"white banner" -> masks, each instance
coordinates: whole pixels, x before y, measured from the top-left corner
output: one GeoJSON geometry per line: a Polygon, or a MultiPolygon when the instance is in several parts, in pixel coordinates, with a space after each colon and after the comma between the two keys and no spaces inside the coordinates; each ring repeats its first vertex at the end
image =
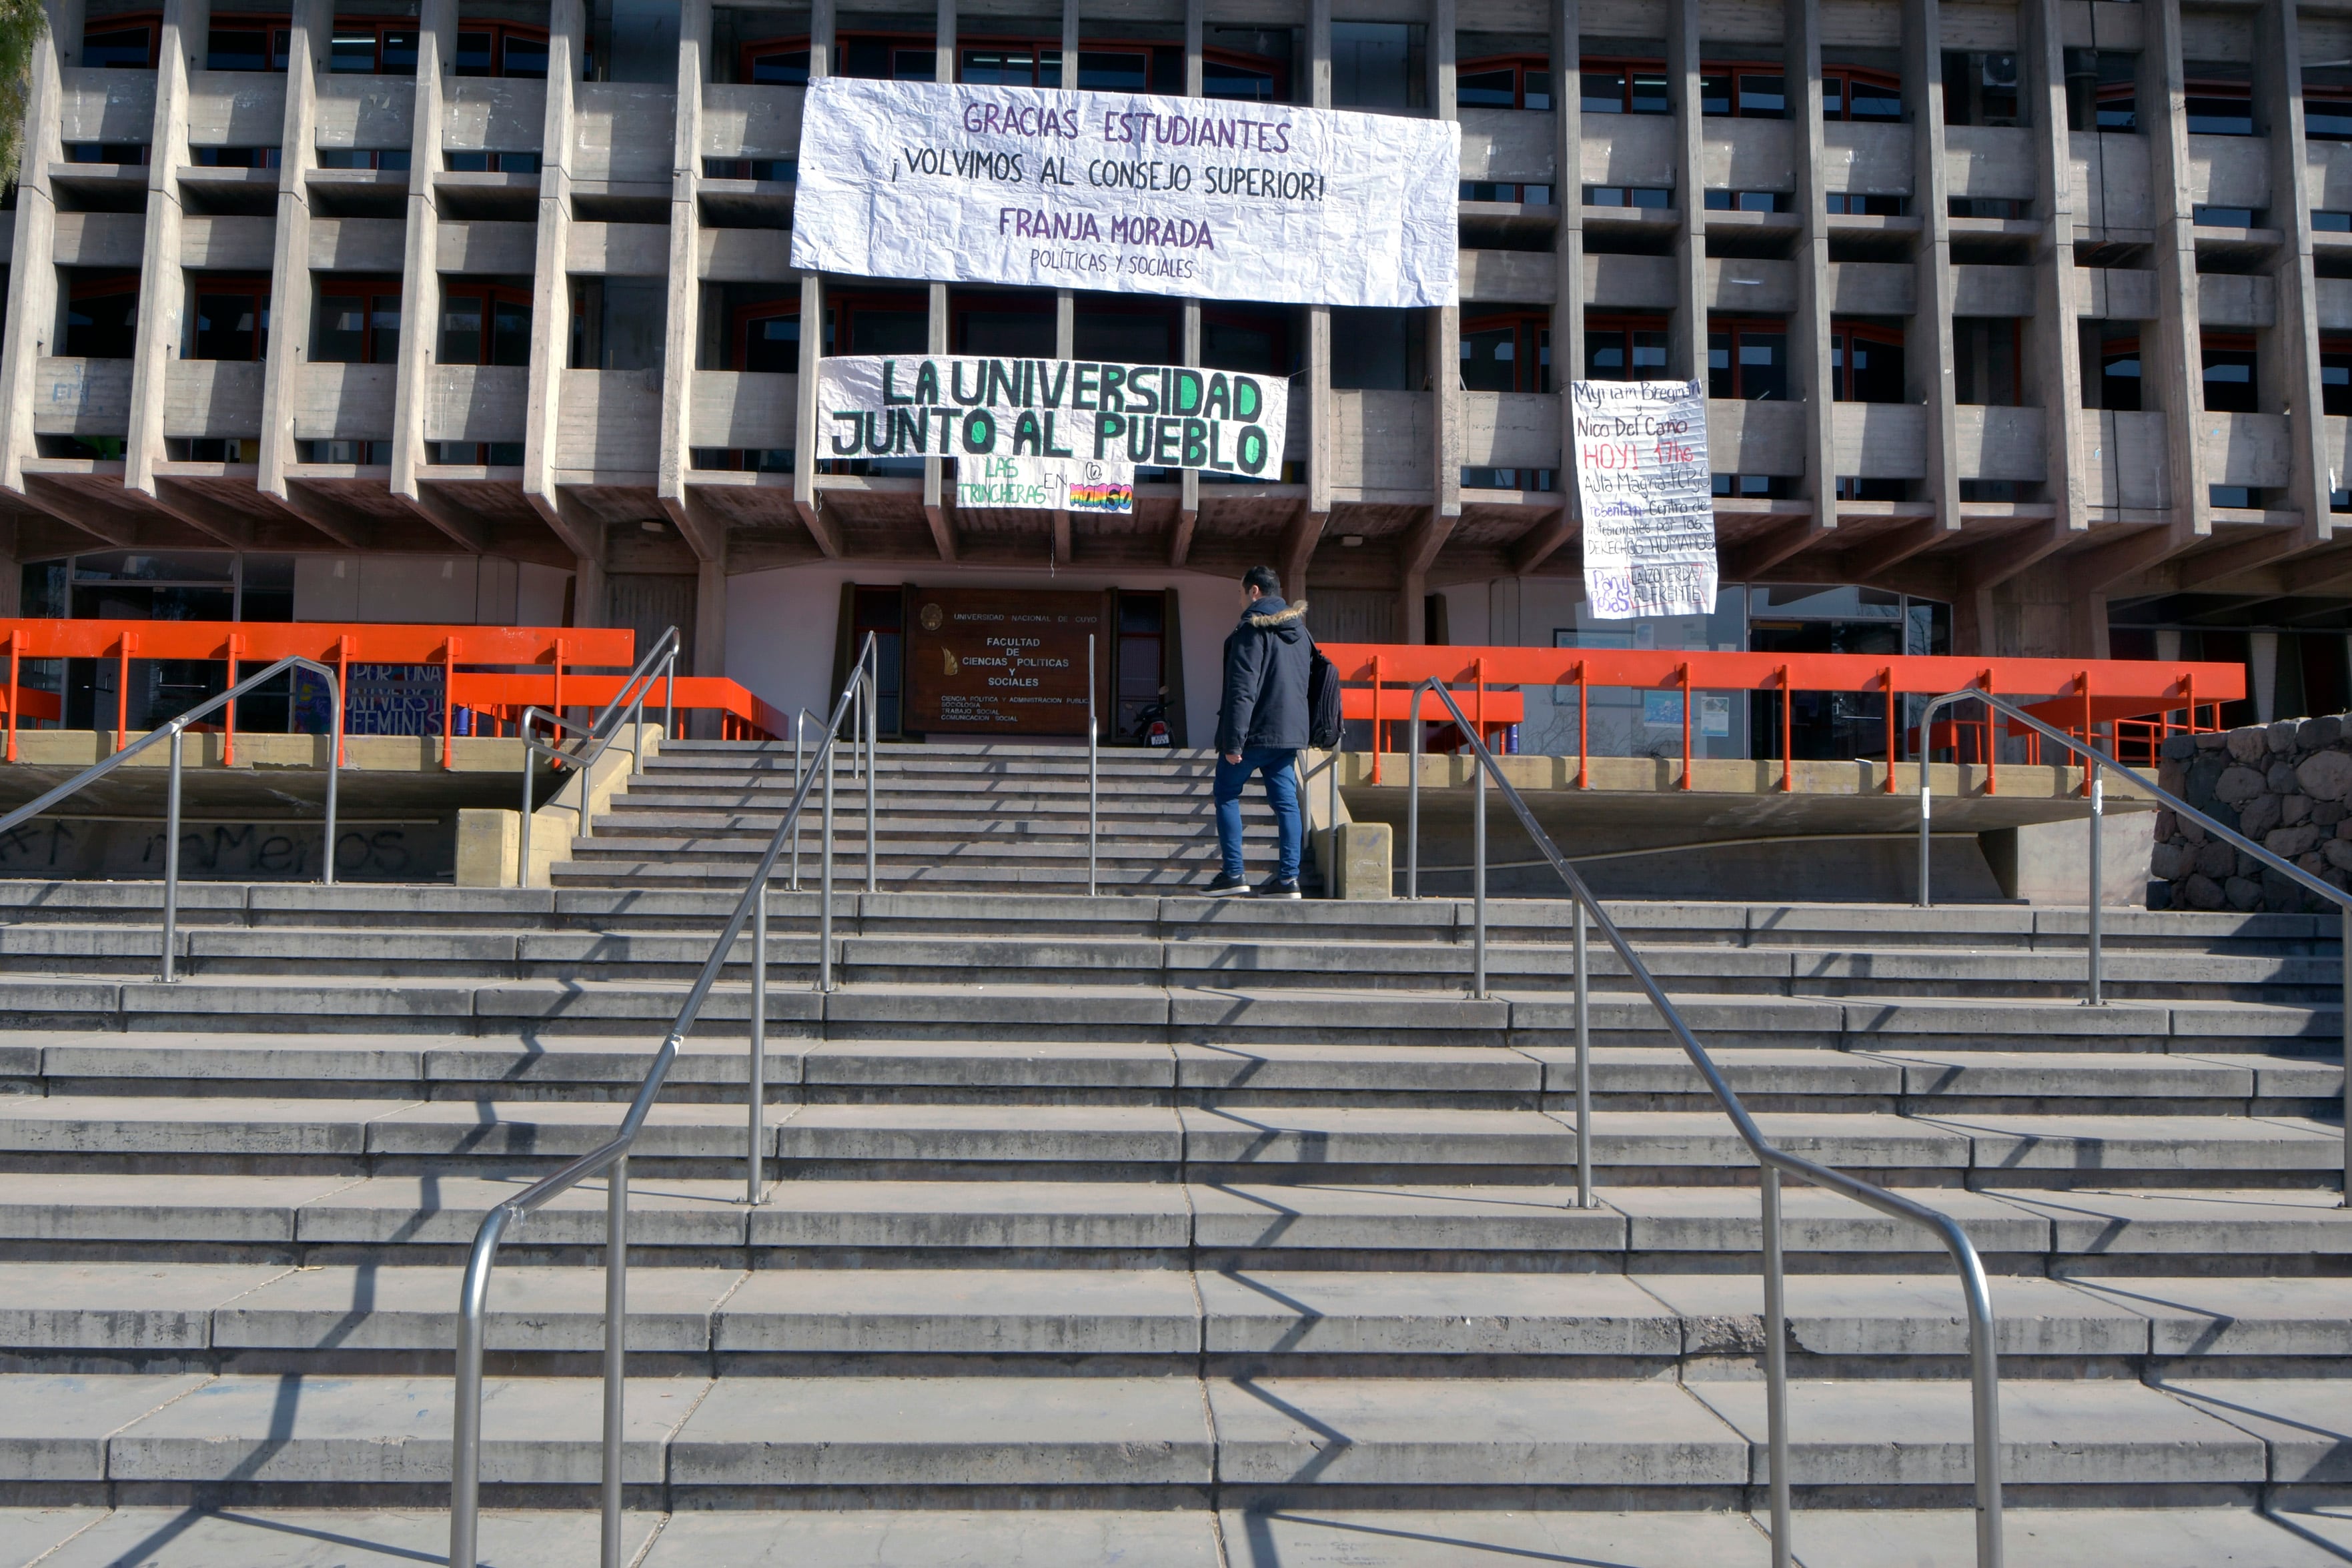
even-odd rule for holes
{"type": "Polygon", "coordinates": [[[1096,514],[1126,514],[1133,512],[1133,465],[1085,459],[992,455],[958,461],[954,504],[961,508],[1028,508],[1096,514]]]}
{"type": "Polygon", "coordinates": [[[828,273],[1355,307],[1430,307],[1457,303],[1460,134],[1455,122],[1237,101],[826,77],[810,84],[804,102],[792,231],[792,266],[828,273]]]}
{"type": "Polygon", "coordinates": [[[1711,614],[1717,593],[1717,567],[1706,422],[1706,392],[1703,382],[1571,382],[1587,600],[1595,617],[1605,619],[1711,614]]]}
{"type": "Polygon", "coordinates": [[[820,458],[1027,456],[1202,470],[1275,481],[1281,474],[1287,415],[1286,381],[1208,368],[1136,365],[1110,362],[911,355],[824,357],[818,362],[817,394],[820,458]]]}

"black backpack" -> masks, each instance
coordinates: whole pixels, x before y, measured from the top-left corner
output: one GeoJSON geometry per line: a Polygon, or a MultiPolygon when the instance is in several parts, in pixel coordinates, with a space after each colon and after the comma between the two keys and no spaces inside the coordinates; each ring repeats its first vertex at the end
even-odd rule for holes
{"type": "Polygon", "coordinates": [[[1335,666],[1317,646],[1311,652],[1308,686],[1309,739],[1312,747],[1328,751],[1338,747],[1341,737],[1342,716],[1341,685],[1335,666]]]}

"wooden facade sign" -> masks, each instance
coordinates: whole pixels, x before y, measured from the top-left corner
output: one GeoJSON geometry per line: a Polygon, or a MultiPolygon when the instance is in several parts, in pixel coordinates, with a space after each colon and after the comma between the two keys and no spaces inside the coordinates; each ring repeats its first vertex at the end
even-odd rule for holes
{"type": "Polygon", "coordinates": [[[1085,734],[1087,716],[1087,638],[1095,636],[1097,664],[1110,655],[1102,593],[1003,589],[910,589],[905,658],[906,727],[910,732],[1066,736],[1085,734]]]}

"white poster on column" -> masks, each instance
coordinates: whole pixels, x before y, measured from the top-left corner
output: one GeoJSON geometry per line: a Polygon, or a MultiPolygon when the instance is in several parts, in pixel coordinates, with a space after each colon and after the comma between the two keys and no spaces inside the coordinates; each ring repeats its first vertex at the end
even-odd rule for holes
{"type": "Polygon", "coordinates": [[[1588,601],[1597,618],[1623,619],[1708,614],[1715,609],[1718,571],[1706,436],[1705,387],[1701,382],[1572,382],[1577,472],[1583,509],[1583,565],[1588,601]]]}
{"type": "Polygon", "coordinates": [[[824,77],[810,85],[804,99],[792,233],[791,264],[803,270],[861,276],[1146,293],[1203,298],[1397,308],[1457,303],[1460,129],[1451,121],[1233,100],[824,77]]]}

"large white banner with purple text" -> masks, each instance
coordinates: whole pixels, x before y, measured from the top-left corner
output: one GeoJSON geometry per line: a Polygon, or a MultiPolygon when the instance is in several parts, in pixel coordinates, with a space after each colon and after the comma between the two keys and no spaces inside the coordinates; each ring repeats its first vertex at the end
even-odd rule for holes
{"type": "Polygon", "coordinates": [[[805,94],[790,260],[800,269],[870,277],[1070,287],[1208,298],[1362,307],[1433,307],[1457,303],[1459,128],[1454,122],[1229,100],[824,77],[805,94]]]}
{"type": "Polygon", "coordinates": [[[1594,615],[1607,620],[1712,613],[1717,592],[1717,563],[1706,434],[1706,388],[1694,382],[1571,382],[1578,477],[1582,507],[1582,550],[1587,598],[1594,615]]]}

